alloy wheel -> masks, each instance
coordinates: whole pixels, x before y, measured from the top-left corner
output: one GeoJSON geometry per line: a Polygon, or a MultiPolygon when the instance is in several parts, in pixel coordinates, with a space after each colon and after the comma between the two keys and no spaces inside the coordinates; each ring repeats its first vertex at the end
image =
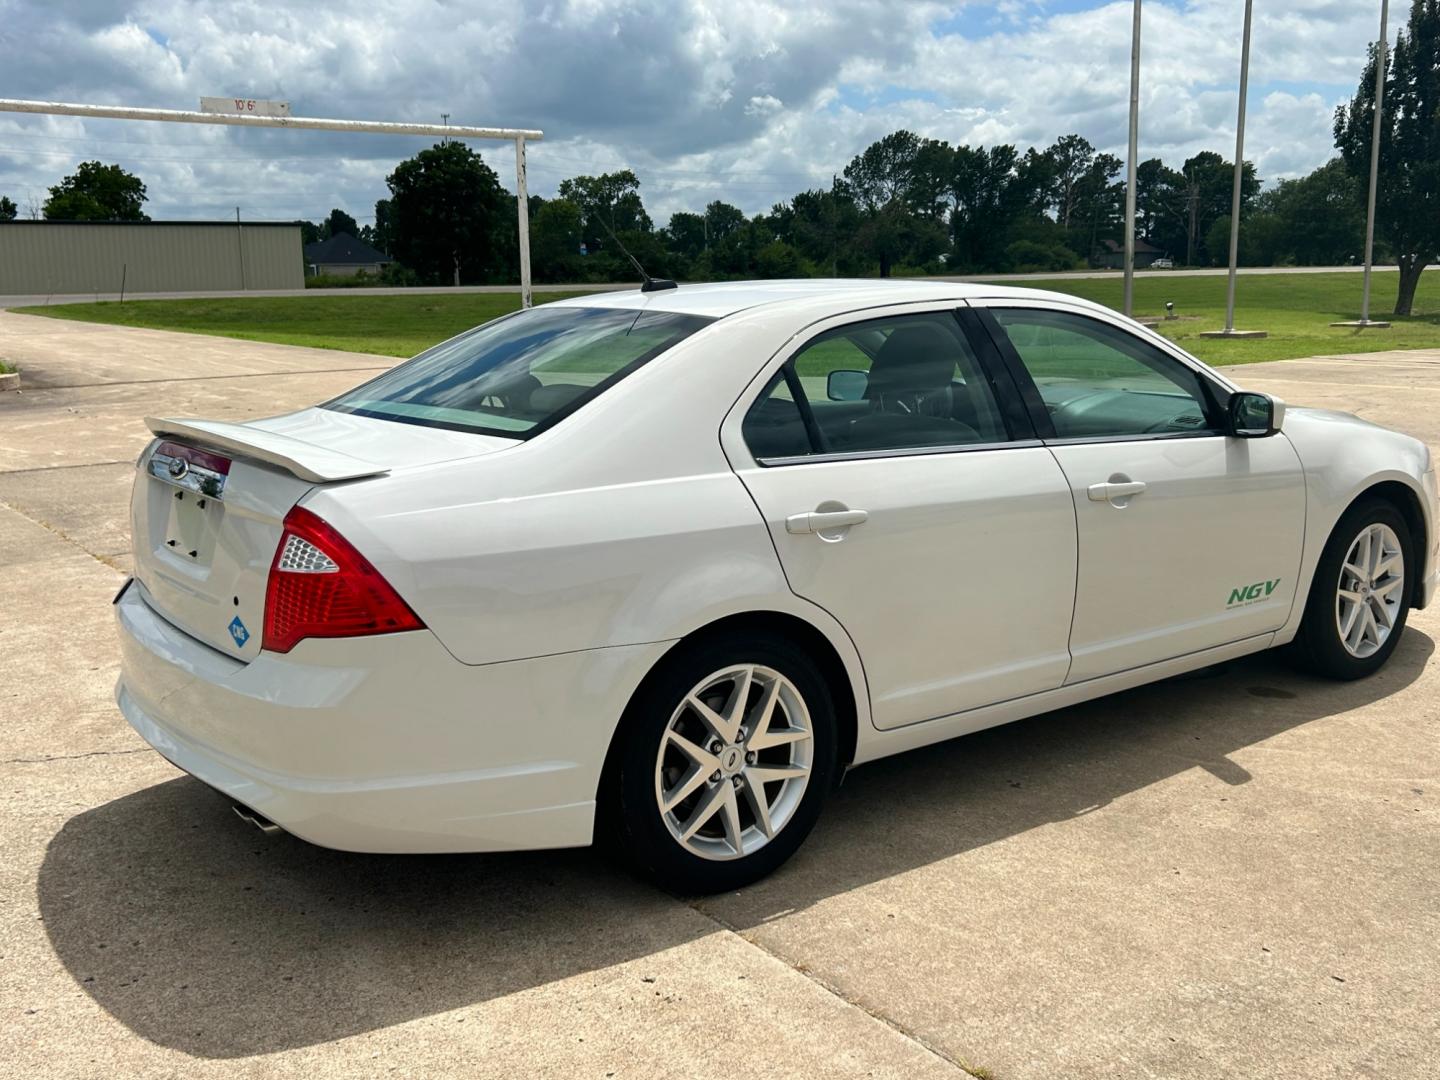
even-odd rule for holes
{"type": "Polygon", "coordinates": [[[674,711],[662,737],[656,761],[655,792],[657,807],[671,836],[690,853],[709,860],[729,860],[751,855],[777,836],[798,810],[810,777],[814,751],[813,726],[803,698],[792,681],[768,666],[745,664],[716,671],[695,685],[674,711]]]}
{"type": "Polygon", "coordinates": [[[1366,526],[1350,545],[1341,567],[1335,606],[1336,625],[1341,642],[1348,653],[1359,659],[1369,658],[1385,644],[1400,616],[1405,586],[1403,549],[1395,532],[1389,525],[1377,522],[1366,526]]]}

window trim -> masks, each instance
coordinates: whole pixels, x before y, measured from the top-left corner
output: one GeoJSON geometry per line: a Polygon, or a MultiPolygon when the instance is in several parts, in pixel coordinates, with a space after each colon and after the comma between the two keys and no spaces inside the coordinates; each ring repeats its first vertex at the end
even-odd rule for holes
{"type": "Polygon", "coordinates": [[[1022,402],[1017,400],[1018,390],[989,334],[964,315],[969,309],[964,301],[950,300],[933,307],[858,310],[828,319],[785,353],[775,374],[761,373],[759,393],[736,404],[739,420],[735,428],[739,441],[756,465],[763,468],[960,453],[1043,445],[1022,402]],[[983,442],[849,451],[829,451],[793,362],[822,336],[859,324],[918,315],[943,315],[947,312],[955,319],[954,333],[971,353],[990,393],[1007,438],[983,442]],[[744,422],[754,408],[782,378],[787,384],[804,424],[813,452],[807,455],[757,456],[744,436],[744,422]]]}
{"type": "Polygon", "coordinates": [[[1091,312],[1061,304],[1011,301],[1006,297],[972,305],[1012,378],[1019,384],[1021,396],[1040,439],[1047,445],[1075,445],[1114,442],[1131,442],[1227,436],[1229,431],[1225,421],[1223,403],[1230,395],[1230,391],[1221,392],[1210,372],[1122,325],[1091,312]],[[1059,436],[1032,375],[995,315],[995,310],[1021,310],[1051,312],[1094,324],[1114,333],[1126,335],[1137,342],[1148,346],[1196,377],[1208,426],[1204,431],[1150,432],[1072,436],[1059,436]]]}

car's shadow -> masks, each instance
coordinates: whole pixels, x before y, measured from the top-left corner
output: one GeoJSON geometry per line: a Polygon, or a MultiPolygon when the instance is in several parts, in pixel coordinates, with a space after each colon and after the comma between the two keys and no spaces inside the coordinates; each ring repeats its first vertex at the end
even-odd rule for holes
{"type": "MultiPolygon", "coordinates": [[[[589,851],[496,856],[364,856],[325,851],[290,838],[268,839],[240,823],[216,794],[183,777],[143,790],[76,816],[51,840],[39,876],[39,906],[54,948],[75,981],[112,1015],[145,1039],[201,1057],[224,1058],[265,1053],[339,1039],[659,953],[717,929],[704,915],[632,880],[589,851]]],[[[714,902],[729,925],[744,925],[1095,808],[1188,769],[1205,768],[1227,785],[1251,780],[1227,755],[1299,725],[1380,699],[1417,680],[1435,648],[1432,639],[1412,627],[1382,674],[1361,683],[1334,684],[1297,676],[1272,656],[1257,657],[883,761],[852,773],[799,856],[767,882],[714,902]]]]}

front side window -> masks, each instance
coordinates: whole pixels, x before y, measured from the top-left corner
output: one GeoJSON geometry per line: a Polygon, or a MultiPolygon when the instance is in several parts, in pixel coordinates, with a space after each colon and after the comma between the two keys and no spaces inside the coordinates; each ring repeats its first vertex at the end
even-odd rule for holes
{"type": "Polygon", "coordinates": [[[952,313],[938,312],[873,319],[826,331],[810,341],[776,375],[747,414],[741,431],[757,460],[818,454],[933,449],[1003,441],[1009,438],[989,384],[952,313]]]}
{"type": "Polygon", "coordinates": [[[674,313],[563,306],[542,306],[496,321],[447,341],[323,406],[338,411],[401,422],[523,439],[548,427],[653,358],[714,320],[708,318],[674,313]]]}
{"type": "Polygon", "coordinates": [[[1220,430],[1199,375],[1154,345],[1102,321],[1052,309],[991,309],[1038,391],[1057,438],[1085,438],[1207,432],[1220,430]]]}

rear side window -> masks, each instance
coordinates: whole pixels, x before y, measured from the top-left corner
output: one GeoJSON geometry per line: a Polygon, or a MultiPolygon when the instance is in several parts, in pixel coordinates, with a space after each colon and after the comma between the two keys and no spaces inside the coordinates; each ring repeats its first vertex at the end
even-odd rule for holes
{"type": "Polygon", "coordinates": [[[394,421],[523,439],[547,428],[658,355],[714,320],[709,318],[675,313],[544,305],[488,324],[441,344],[323,406],[338,411],[394,421]]]}
{"type": "Polygon", "coordinates": [[[834,453],[858,454],[912,450],[925,451],[1007,441],[1009,436],[987,378],[952,314],[943,311],[873,319],[826,331],[810,341],[779,372],[746,415],[741,432],[757,460],[834,453]]]}

